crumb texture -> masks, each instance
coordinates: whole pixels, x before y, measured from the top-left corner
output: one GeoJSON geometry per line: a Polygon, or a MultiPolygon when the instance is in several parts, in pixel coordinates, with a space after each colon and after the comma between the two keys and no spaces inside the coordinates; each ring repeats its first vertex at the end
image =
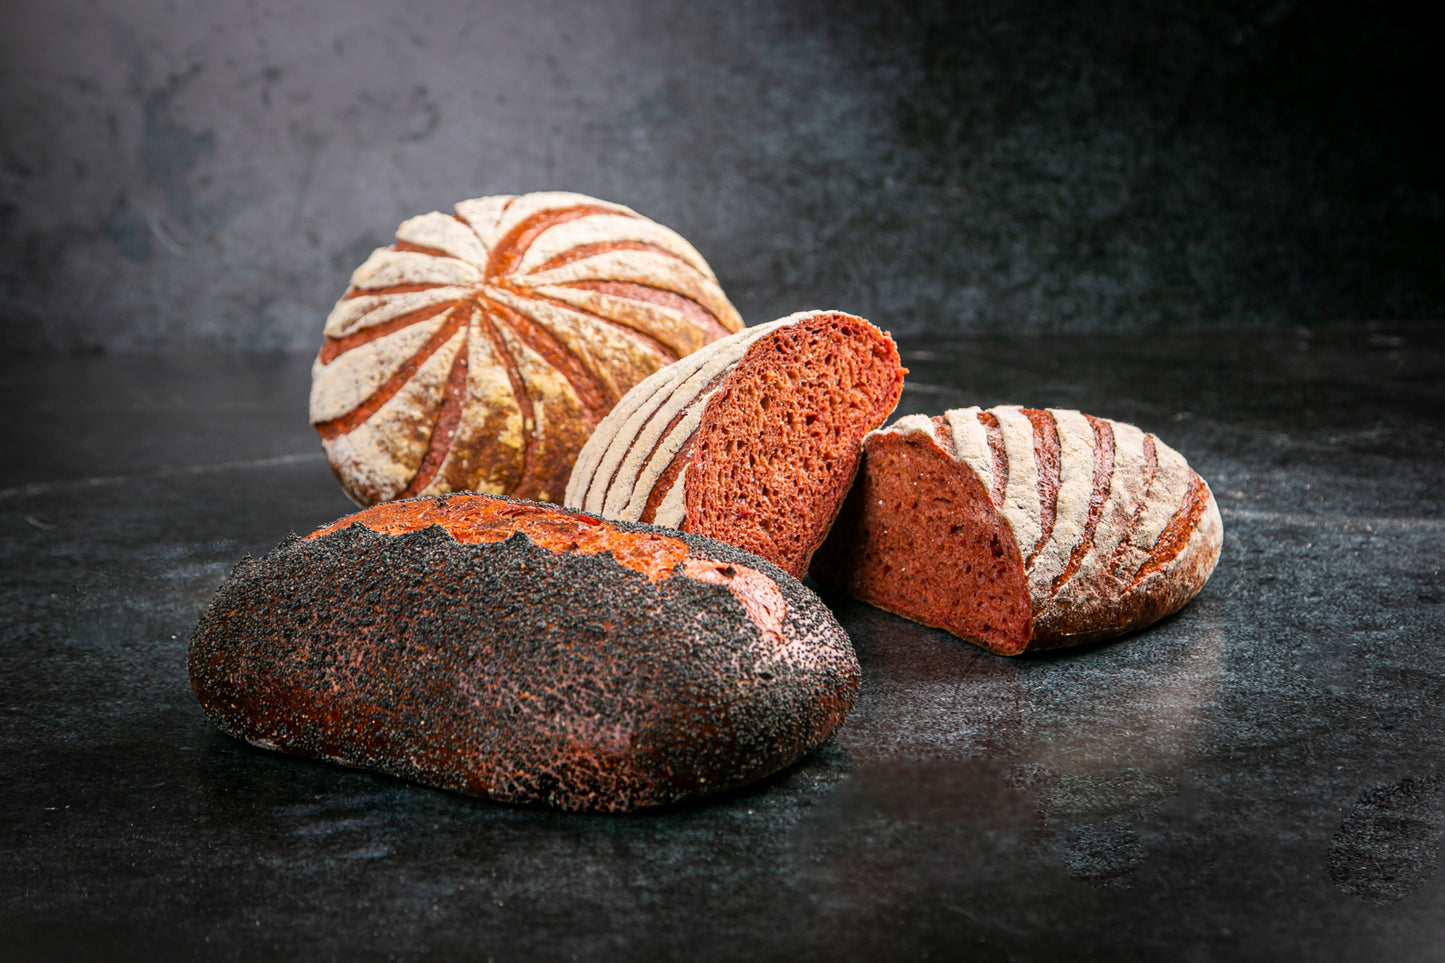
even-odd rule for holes
{"type": "Polygon", "coordinates": [[[580,456],[568,487],[567,504],[613,517],[654,522],[716,537],[767,558],[792,574],[800,576],[827,533],[855,476],[863,435],[882,424],[897,403],[904,375],[893,340],[863,319],[835,312],[805,312],[721,340],[637,386],[602,423],[580,456]]]}
{"type": "Polygon", "coordinates": [[[1022,649],[1029,637],[1031,618],[1027,588],[1017,544],[980,481],[923,436],[887,433],[870,439],[864,465],[826,545],[813,564],[813,574],[823,584],[834,585],[878,607],[970,639],[988,639],[995,650],[1022,649]]]}
{"type": "Polygon", "coordinates": [[[1004,654],[1091,641],[1138,629],[1179,609],[1202,588],[1218,560],[1223,526],[1209,487],[1171,447],[1133,426],[1069,410],[1004,407],[957,409],[933,419],[913,415],[869,436],[861,478],[813,572],[821,580],[886,609],[947,630],[1004,654]],[[1004,550],[993,567],[983,547],[1001,533],[1004,550]]]}
{"type": "Polygon", "coordinates": [[[349,288],[327,319],[323,346],[313,367],[310,414],[335,473],[349,496],[362,505],[421,494],[466,490],[558,501],[577,454],[600,419],[627,391],[654,371],[744,326],[705,261],[681,236],[625,207],[577,194],[540,193],[464,200],[451,215],[434,212],[403,222],[391,247],[376,250],[353,274],[349,288]]]}
{"type": "Polygon", "coordinates": [[[613,523],[548,506],[470,494],[377,506],[238,566],[196,628],[188,658],[192,685],[207,714],[221,730],[261,746],[390,774],[474,795],[574,810],[623,811],[666,804],[746,784],[783,768],[823,741],[845,717],[858,693],[859,671],[849,638],[814,594],[767,562],[719,542],[648,526],[613,523]]]}

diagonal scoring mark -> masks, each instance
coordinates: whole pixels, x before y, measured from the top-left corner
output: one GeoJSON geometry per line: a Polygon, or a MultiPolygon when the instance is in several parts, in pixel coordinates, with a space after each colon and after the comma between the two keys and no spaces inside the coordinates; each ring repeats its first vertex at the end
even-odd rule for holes
{"type": "Polygon", "coordinates": [[[395,396],[409,385],[426,362],[455,336],[463,322],[460,312],[453,312],[427,341],[367,398],[345,415],[312,425],[322,438],[328,441],[352,431],[370,419],[395,396]]]}
{"type": "MultiPolygon", "coordinates": [[[[444,387],[442,404],[439,409],[427,450],[416,472],[400,497],[411,497],[419,494],[430,485],[450,454],[460,424],[467,393],[467,380],[469,369],[469,343],[464,340],[455,356],[444,387]]],[[[469,326],[477,309],[474,304],[468,307],[466,320],[462,322],[463,327],[469,326]]]]}
{"type": "Polygon", "coordinates": [[[1111,423],[1105,420],[1085,415],[1092,428],[1095,439],[1094,454],[1093,484],[1089,504],[1088,514],[1083,535],[1071,554],[1065,569],[1053,581],[1051,589],[1054,596],[1077,573],[1084,559],[1093,549],[1097,528],[1103,508],[1109,497],[1115,469],[1114,434],[1111,423]]]}

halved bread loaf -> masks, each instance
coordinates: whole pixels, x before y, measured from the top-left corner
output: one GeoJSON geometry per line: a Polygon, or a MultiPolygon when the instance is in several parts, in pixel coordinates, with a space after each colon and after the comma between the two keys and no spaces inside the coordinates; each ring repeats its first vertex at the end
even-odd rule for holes
{"type": "Polygon", "coordinates": [[[539,803],[564,809],[622,811],[663,804],[743,785],[783,768],[826,739],[851,708],[859,687],[859,666],[847,636],[813,592],[761,559],[716,541],[648,526],[616,523],[550,506],[471,494],[376,505],[237,567],[202,618],[191,641],[188,665],[194,690],[206,714],[223,731],[261,746],[377,771],[500,801],[539,803]]]}
{"type": "Polygon", "coordinates": [[[1223,526],[1211,490],[1175,450],[1133,426],[1068,410],[1004,407],[955,409],[935,418],[913,415],[867,437],[860,477],[812,570],[816,579],[881,608],[947,631],[1003,654],[1081,643],[1133,631],[1179,609],[1202,588],[1219,558],[1223,526]]]}
{"type": "Polygon", "coordinates": [[[603,420],[579,456],[567,488],[565,504],[611,518],[654,523],[714,537],[760,555],[799,577],[826,535],[854,477],[864,434],[882,424],[899,399],[903,374],[893,339],[863,319],[837,312],[814,311],[796,314],[719,340],[641,382],[603,420]]]}

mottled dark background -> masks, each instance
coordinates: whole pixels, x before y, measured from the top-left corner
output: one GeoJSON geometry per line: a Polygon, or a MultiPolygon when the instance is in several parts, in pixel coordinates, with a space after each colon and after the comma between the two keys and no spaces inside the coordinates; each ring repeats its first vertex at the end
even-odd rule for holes
{"type": "Polygon", "coordinates": [[[948,332],[1141,330],[1445,317],[1438,36],[1403,6],[1288,2],[1010,2],[890,4],[804,0],[790,2],[278,0],[199,4],[145,0],[10,0],[0,44],[0,346],[13,352],[310,348],[350,271],[406,217],[480,194],[569,188],[625,203],[681,231],[707,256],[749,323],[815,305],[851,309],[902,335],[948,332]]]}

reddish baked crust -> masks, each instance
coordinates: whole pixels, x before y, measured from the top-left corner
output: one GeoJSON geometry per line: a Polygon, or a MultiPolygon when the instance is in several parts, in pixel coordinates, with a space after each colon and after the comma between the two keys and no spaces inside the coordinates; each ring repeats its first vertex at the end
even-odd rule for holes
{"type": "MultiPolygon", "coordinates": [[[[858,691],[859,669],[847,635],[812,593],[767,562],[718,542],[649,526],[610,522],[545,506],[489,498],[503,507],[493,516],[518,520],[518,531],[501,540],[464,544],[436,523],[398,535],[367,529],[366,512],[238,566],[197,626],[187,664],[202,709],[221,730],[253,743],[476,795],[575,810],[624,811],[670,803],[746,784],[785,767],[824,740],[845,717],[858,691]],[[568,515],[580,541],[604,532],[614,545],[566,548],[568,515]],[[549,549],[521,532],[530,529],[549,549]]],[[[446,498],[395,503],[380,509],[413,508],[417,521],[447,510],[446,498]]],[[[484,496],[450,496],[463,509],[484,496]]]]}

